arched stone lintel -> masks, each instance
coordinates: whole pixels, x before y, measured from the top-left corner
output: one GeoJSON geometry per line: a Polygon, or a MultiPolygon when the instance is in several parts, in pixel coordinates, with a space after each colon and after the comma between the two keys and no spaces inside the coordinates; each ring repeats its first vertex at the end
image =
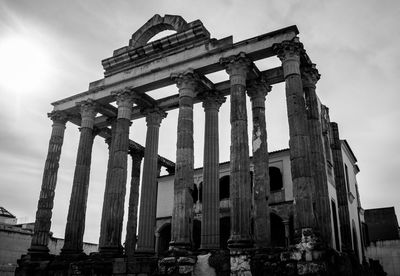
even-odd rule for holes
{"type": "Polygon", "coordinates": [[[162,18],[159,14],[155,14],[155,15],[133,34],[129,42],[129,46],[135,48],[146,45],[149,40],[154,36],[159,33],[166,30],[173,30],[177,32],[182,32],[188,28],[188,24],[181,16],[173,15],[166,15],[162,18]]]}

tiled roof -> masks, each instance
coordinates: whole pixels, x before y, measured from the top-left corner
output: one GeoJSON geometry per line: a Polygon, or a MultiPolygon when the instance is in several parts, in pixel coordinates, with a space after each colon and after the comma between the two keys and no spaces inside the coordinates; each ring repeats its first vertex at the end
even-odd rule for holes
{"type": "Polygon", "coordinates": [[[16,217],[4,208],[0,206],[0,216],[12,218],[16,218],[16,217]]]}

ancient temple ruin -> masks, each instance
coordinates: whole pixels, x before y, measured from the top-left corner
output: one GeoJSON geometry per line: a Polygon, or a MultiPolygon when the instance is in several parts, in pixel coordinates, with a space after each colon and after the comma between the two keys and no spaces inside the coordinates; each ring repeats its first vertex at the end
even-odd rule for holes
{"type": "MultiPolygon", "coordinates": [[[[333,248],[340,252],[339,238],[333,238],[335,227],[332,217],[338,213],[332,208],[328,187],[336,174],[343,174],[340,168],[334,171],[335,155],[335,141],[340,143],[335,125],[329,121],[328,109],[319,102],[316,93],[316,84],[320,76],[298,37],[299,32],[296,26],[291,26],[235,43],[231,36],[221,39],[212,38],[199,19],[188,23],[181,16],[155,15],[132,35],[128,45],[114,51],[112,56],[103,60],[104,78],[90,83],[87,91],[52,103],[54,110],[48,114],[53,123],[36,217],[34,235],[30,249],[20,260],[17,275],[192,275],[198,255],[213,253],[215,269],[217,275],[241,275],[259,269],[274,251],[271,245],[269,159],[265,115],[265,99],[275,84],[285,82],[290,141],[289,146],[291,175],[293,186],[293,217],[294,239],[279,251],[281,261],[296,273],[303,274],[330,269],[324,254],[333,248]],[[80,128],[80,137],[65,234],[65,243],[60,256],[49,256],[47,247],[58,168],[66,122],[71,122],[80,128]],[[103,137],[109,145],[108,165],[101,220],[99,253],[87,256],[82,253],[86,206],[93,140],[95,136],[103,137]],[[230,179],[230,232],[227,251],[220,251],[220,231],[218,114],[228,95],[230,104],[231,146],[229,169],[230,179]],[[200,250],[193,251],[193,198],[192,194],[194,173],[193,128],[193,104],[203,103],[205,117],[204,167],[202,173],[202,216],[200,250]],[[174,192],[171,231],[168,254],[163,257],[156,255],[155,238],[156,212],[157,179],[162,166],[174,177],[174,192]],[[159,129],[168,111],[178,109],[176,157],[175,163],[158,155],[159,129]],[[147,123],[146,143],[144,148],[129,139],[130,121],[144,117],[147,123]],[[125,247],[122,246],[122,226],[127,177],[127,165],[129,154],[132,159],[131,186],[125,247]],[[156,99],[146,93],[175,83],[177,87],[176,95],[156,99]],[[254,62],[269,58],[279,58],[281,66],[260,72],[254,62]],[[214,83],[205,75],[226,69],[230,80],[214,83]],[[251,117],[254,125],[250,144],[247,131],[248,117],[246,106],[247,95],[252,103],[251,117]],[[165,30],[175,30],[174,34],[149,42],[152,37],[165,30]],[[140,174],[142,186],[140,203],[138,202],[140,174]],[[251,155],[253,182],[249,175],[251,155]],[[139,172],[143,158],[143,173],[139,172]],[[248,152],[251,143],[252,154],[248,152]]],[[[342,244],[349,245],[347,226],[346,215],[339,212],[342,244]]]]}

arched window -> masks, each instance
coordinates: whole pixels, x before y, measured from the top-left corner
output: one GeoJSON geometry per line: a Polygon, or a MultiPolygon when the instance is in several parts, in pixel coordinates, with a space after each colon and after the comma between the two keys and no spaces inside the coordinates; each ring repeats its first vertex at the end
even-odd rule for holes
{"type": "Polygon", "coordinates": [[[274,191],[281,190],[283,187],[282,175],[280,169],[275,167],[269,167],[270,186],[270,191],[274,191]]]}
{"type": "Polygon", "coordinates": [[[230,194],[230,176],[228,175],[221,177],[219,181],[220,191],[220,200],[227,199],[229,198],[230,194]]]}

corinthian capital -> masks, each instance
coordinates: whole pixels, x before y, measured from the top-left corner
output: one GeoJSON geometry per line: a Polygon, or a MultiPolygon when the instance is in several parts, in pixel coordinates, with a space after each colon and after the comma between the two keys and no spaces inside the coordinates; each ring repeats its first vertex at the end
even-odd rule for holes
{"type": "Polygon", "coordinates": [[[260,79],[256,79],[251,81],[247,87],[247,93],[251,100],[252,101],[256,99],[261,99],[265,100],[265,96],[270,92],[272,87],[263,79],[261,77],[260,79]]]}
{"type": "Polygon", "coordinates": [[[199,81],[200,79],[197,73],[191,68],[190,68],[180,73],[172,73],[171,75],[171,79],[175,81],[179,90],[180,90],[179,93],[180,97],[183,96],[195,97],[195,92],[198,87],[199,81]]]}
{"type": "Polygon", "coordinates": [[[86,127],[93,128],[94,120],[96,113],[96,103],[93,99],[90,99],[76,103],[76,106],[80,109],[81,119],[81,127],[86,127]]]}
{"type": "Polygon", "coordinates": [[[301,73],[303,85],[303,87],[314,87],[315,89],[316,84],[320,78],[320,75],[317,69],[315,64],[312,64],[307,66],[301,67],[301,73]]]}
{"type": "Polygon", "coordinates": [[[166,112],[161,109],[157,108],[153,109],[149,109],[144,111],[143,114],[146,116],[146,120],[147,126],[153,125],[151,126],[160,126],[162,119],[166,118],[167,114],[166,112]]]}
{"type": "Polygon", "coordinates": [[[222,96],[218,93],[218,91],[213,90],[209,90],[207,91],[202,93],[199,97],[203,102],[203,108],[206,110],[210,109],[214,109],[219,110],[220,106],[226,101],[226,97],[222,96]]]}
{"type": "Polygon", "coordinates": [[[120,90],[111,92],[111,94],[115,97],[118,108],[118,118],[122,118],[130,120],[133,104],[133,99],[132,90],[128,88],[127,88],[120,90]]]}
{"type": "Polygon", "coordinates": [[[226,68],[226,72],[231,76],[240,75],[246,77],[248,72],[249,72],[252,61],[247,57],[245,53],[242,52],[237,55],[232,56],[225,58],[221,58],[220,60],[220,64],[224,66],[226,68]]]}
{"type": "Polygon", "coordinates": [[[300,55],[304,50],[303,44],[298,41],[298,37],[293,40],[287,41],[280,42],[282,43],[277,43],[272,46],[273,50],[281,61],[283,62],[287,60],[288,59],[295,59],[299,61],[300,55]]]}
{"type": "Polygon", "coordinates": [[[57,123],[65,125],[68,120],[68,116],[69,117],[64,111],[53,111],[47,114],[50,119],[55,123],[57,123]]]}

